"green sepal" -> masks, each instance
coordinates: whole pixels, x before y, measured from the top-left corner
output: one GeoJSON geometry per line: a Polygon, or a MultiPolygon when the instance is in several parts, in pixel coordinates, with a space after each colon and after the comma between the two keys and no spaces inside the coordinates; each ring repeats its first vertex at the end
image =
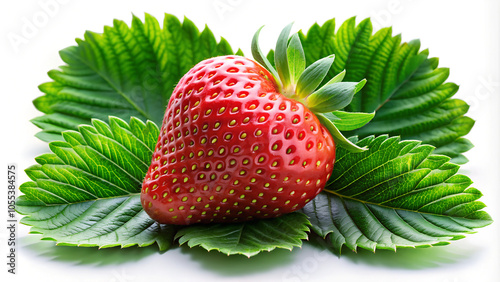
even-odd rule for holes
{"type": "Polygon", "coordinates": [[[282,83],[276,70],[261,50],[259,46],[259,38],[260,32],[264,26],[261,26],[254,35],[252,41],[251,46],[251,50],[253,58],[270,72],[273,76],[276,82],[281,89],[282,87],[282,83]]]}
{"type": "Polygon", "coordinates": [[[305,69],[298,81],[296,90],[296,94],[299,98],[303,98],[307,96],[313,92],[320,84],[323,80],[327,74],[334,60],[335,56],[333,54],[329,56],[319,60],[315,62],[305,69]]]}
{"type": "Polygon", "coordinates": [[[346,72],[345,68],[344,70],[336,75],[327,82],[324,86],[339,82],[340,82],[344,79],[346,72]]]}
{"type": "Polygon", "coordinates": [[[283,86],[283,94],[287,95],[288,92],[292,92],[294,89],[290,89],[291,85],[289,65],[288,64],[287,52],[288,40],[291,28],[294,23],[290,23],[282,30],[278,38],[275,50],[275,65],[279,76],[283,86]]]}
{"type": "Polygon", "coordinates": [[[342,109],[351,103],[354,95],[355,94],[362,89],[366,82],[366,79],[364,79],[359,82],[342,82],[329,84],[322,87],[306,98],[306,103],[309,109],[315,112],[324,113],[342,109]]]}
{"type": "Polygon", "coordinates": [[[337,128],[341,131],[349,131],[357,129],[362,127],[372,120],[375,116],[375,112],[371,113],[357,112],[333,111],[335,112],[327,113],[322,114],[327,118],[330,119],[337,128]]]}
{"type": "Polygon", "coordinates": [[[306,61],[304,51],[298,35],[296,32],[291,38],[287,50],[287,56],[291,82],[292,85],[296,85],[301,75],[305,71],[306,61]]]}
{"type": "Polygon", "coordinates": [[[324,116],[324,114],[317,113],[316,115],[319,120],[329,131],[336,145],[341,147],[349,151],[349,152],[356,153],[362,152],[367,150],[367,148],[362,148],[353,143],[345,137],[342,134],[334,124],[331,120],[324,116]]]}

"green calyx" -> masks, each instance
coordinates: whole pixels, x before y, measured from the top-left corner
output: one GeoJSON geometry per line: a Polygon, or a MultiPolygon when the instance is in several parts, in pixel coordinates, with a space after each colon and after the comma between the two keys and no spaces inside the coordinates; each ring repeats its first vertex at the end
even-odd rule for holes
{"type": "Polygon", "coordinates": [[[353,113],[343,112],[339,115],[334,114],[350,104],[355,94],[361,90],[366,83],[366,79],[356,82],[342,82],[345,75],[345,69],[320,87],[328,73],[334,61],[334,54],[330,55],[315,62],[306,67],[306,60],[303,48],[298,33],[293,34],[290,38],[292,23],[285,27],[279,35],[274,54],[275,68],[259,48],[258,39],[262,26],[255,34],[252,41],[252,54],[255,60],[267,69],[273,76],[281,93],[287,97],[301,102],[315,114],[323,125],[329,130],[336,144],[352,152],[361,152],[365,150],[356,145],[343,136],[338,128],[338,124],[350,124],[356,126],[351,126],[349,130],[353,130],[363,126],[373,118],[374,114],[368,120],[365,114],[364,119],[360,119],[360,113],[353,113]]]}

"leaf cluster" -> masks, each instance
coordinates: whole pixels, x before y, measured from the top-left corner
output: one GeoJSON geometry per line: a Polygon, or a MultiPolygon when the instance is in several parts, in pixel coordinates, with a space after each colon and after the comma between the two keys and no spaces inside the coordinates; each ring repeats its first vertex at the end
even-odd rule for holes
{"type": "Polygon", "coordinates": [[[340,254],[343,245],[350,249],[395,249],[399,247],[422,247],[446,244],[493,222],[478,199],[482,196],[468,177],[458,173],[459,164],[467,161],[463,154],[473,146],[464,136],[470,131],[475,121],[465,116],[469,105],[451,97],[459,90],[457,85],[446,81],[450,70],[438,67],[438,58],[428,58],[428,50],[420,50],[419,40],[402,43],[399,35],[393,36],[390,27],[373,33],[369,18],[356,25],[354,18],[347,20],[336,31],[334,20],[312,26],[306,33],[301,32],[282,42],[276,57],[272,51],[266,58],[260,50],[253,55],[258,60],[274,67],[276,58],[282,58],[278,64],[287,64],[288,74],[274,72],[275,77],[300,86],[298,93],[312,92],[301,80],[311,82],[306,73],[319,69],[325,77],[316,84],[319,93],[309,101],[320,109],[326,102],[328,89],[342,80],[357,93],[349,105],[341,105],[318,115],[322,122],[351,137],[345,141],[366,149],[355,153],[339,147],[334,171],[325,190],[301,211],[273,219],[231,224],[196,225],[183,228],[156,223],[147,216],[139,201],[141,183],[149,165],[167,102],[175,84],[193,65],[206,58],[234,53],[225,39],[216,40],[208,27],[201,31],[188,19],[181,20],[167,14],[161,27],[156,19],[146,14],[144,22],[134,16],[131,26],[117,20],[101,34],[89,32],[74,45],[59,52],[66,65],[48,72],[52,81],[39,86],[44,95],[34,100],[34,106],[45,114],[31,121],[43,130],[36,136],[48,142],[51,152],[37,157],[36,164],[25,170],[31,180],[21,185],[22,196],[17,201],[17,211],[25,216],[21,222],[31,226],[31,232],[63,245],[108,247],[158,244],[160,250],[167,250],[174,241],[230,254],[254,255],[265,250],[298,247],[311,231],[323,238],[335,253],[340,254]],[[315,67],[314,62],[335,53],[335,60],[328,59],[315,67]],[[358,83],[366,78],[366,84],[361,90],[358,83]]]}

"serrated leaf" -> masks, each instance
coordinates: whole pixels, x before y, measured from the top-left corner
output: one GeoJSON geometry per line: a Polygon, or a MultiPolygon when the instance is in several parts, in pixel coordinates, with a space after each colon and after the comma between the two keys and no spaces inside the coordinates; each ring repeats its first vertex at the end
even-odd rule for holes
{"type": "Polygon", "coordinates": [[[408,140],[420,140],[436,147],[438,151],[451,157],[459,163],[466,162],[465,156],[461,155],[471,147],[455,145],[456,142],[461,143],[464,135],[468,134],[474,124],[473,120],[465,116],[469,106],[463,101],[449,99],[458,91],[457,84],[446,82],[450,71],[445,68],[438,68],[438,58],[428,58],[428,50],[420,51],[420,43],[417,39],[403,44],[400,35],[392,36],[392,28],[383,28],[374,34],[370,20],[366,19],[356,25],[354,17],[342,23],[336,32],[334,19],[327,21],[322,26],[315,24],[305,33],[299,33],[308,64],[331,54],[335,54],[335,60],[326,78],[330,79],[344,70],[346,71],[344,81],[356,82],[366,78],[368,83],[353,99],[350,105],[346,107],[345,111],[371,113],[376,111],[375,118],[365,126],[351,132],[343,132],[349,136],[357,135],[362,138],[371,135],[388,134],[408,140]]]}
{"type": "Polygon", "coordinates": [[[22,219],[21,223],[31,226],[30,233],[42,235],[42,239],[56,241],[57,245],[106,248],[117,246],[123,248],[136,245],[140,247],[148,246],[157,243],[160,250],[167,250],[172,243],[175,227],[158,223],[152,220],[143,210],[140,201],[140,195],[135,195],[110,198],[52,206],[40,205],[34,205],[25,201],[26,196],[21,196],[17,202],[17,212],[28,215],[22,219]]]}
{"type": "Polygon", "coordinates": [[[447,156],[431,155],[434,149],[431,145],[421,145],[419,141],[401,141],[399,137],[380,136],[376,138],[372,136],[355,143],[359,146],[368,146],[368,150],[361,153],[351,153],[341,148],[337,150],[337,160],[329,182],[324,191],[302,210],[310,217],[313,231],[326,239],[336,253],[340,254],[343,244],[355,251],[357,247],[375,251],[375,249],[395,249],[401,247],[422,247],[446,244],[453,240],[463,238],[465,234],[474,232],[474,228],[486,226],[492,222],[491,217],[481,209],[486,206],[477,200],[483,195],[476,189],[470,187],[472,181],[466,176],[457,174],[459,166],[450,162],[447,156]]]}
{"type": "Polygon", "coordinates": [[[208,251],[212,250],[216,250],[227,255],[240,254],[250,257],[255,255],[263,251],[270,251],[276,248],[282,248],[291,250],[294,247],[301,247],[303,239],[307,239],[307,233],[309,230],[309,222],[306,216],[300,213],[290,213],[277,218],[267,219],[249,222],[225,224],[197,225],[185,228],[179,231],[176,236],[181,244],[187,243],[188,247],[200,246],[208,251]]]}
{"type": "Polygon", "coordinates": [[[177,231],[181,243],[188,242],[189,246],[200,245],[208,249],[215,248],[227,254],[243,254],[251,256],[265,250],[270,251],[276,248],[291,249],[302,244],[301,240],[306,239],[309,223],[307,217],[300,213],[286,215],[279,218],[231,224],[217,224],[186,227],[160,224],[152,220],[143,209],[140,200],[140,191],[143,179],[149,166],[159,133],[158,127],[151,121],[145,123],[134,117],[128,123],[116,117],[109,117],[109,123],[94,119],[91,125],[82,125],[78,127],[79,131],[66,131],[62,133],[63,141],[54,141],[48,144],[52,152],[36,157],[37,164],[25,170],[31,181],[21,184],[20,190],[25,194],[17,199],[17,211],[25,216],[20,222],[31,226],[31,233],[42,235],[42,239],[56,241],[58,245],[77,246],[106,248],[116,246],[126,247],[137,245],[142,247],[157,243],[161,251],[169,248],[177,231]]]}
{"type": "Polygon", "coordinates": [[[145,213],[140,202],[140,190],[143,178],[148,168],[159,132],[158,127],[152,122],[145,123],[133,117],[129,123],[112,116],[109,124],[96,120],[92,120],[92,125],[81,125],[78,132],[68,130],[62,134],[64,141],[54,141],[49,144],[52,153],[39,156],[36,160],[39,164],[29,167],[26,172],[32,181],[24,183],[19,188],[25,195],[21,196],[16,203],[17,212],[26,216],[20,222],[32,226],[30,233],[41,234],[43,239],[54,240],[58,245],[110,247],[116,246],[129,247],[134,245],[145,246],[157,243],[161,251],[170,248],[176,228],[155,222],[145,213]]]}
{"type": "Polygon", "coordinates": [[[43,130],[36,136],[45,141],[62,140],[61,132],[68,129],[76,130],[79,124],[89,124],[92,118],[107,120],[108,116],[115,116],[128,120],[132,115],[144,121],[151,120],[157,124],[161,124],[166,105],[176,83],[190,68],[203,59],[220,55],[234,54],[224,37],[218,43],[211,31],[207,28],[200,32],[196,26],[187,18],[182,23],[174,16],[166,14],[162,29],[154,17],[146,14],[144,22],[134,16],[130,27],[122,21],[115,20],[112,27],[105,27],[103,33],[86,32],[83,40],[77,39],[77,46],[72,46],[60,51],[60,55],[65,64],[58,70],[50,70],[49,75],[53,81],[38,86],[44,95],[34,100],[35,108],[46,114],[31,121],[43,130]]]}

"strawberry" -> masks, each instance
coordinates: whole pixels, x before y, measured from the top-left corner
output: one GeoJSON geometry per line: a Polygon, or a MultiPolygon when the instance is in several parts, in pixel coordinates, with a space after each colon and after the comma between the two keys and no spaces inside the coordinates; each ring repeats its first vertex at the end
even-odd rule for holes
{"type": "MultiPolygon", "coordinates": [[[[332,56],[322,60],[324,67],[319,67],[321,60],[304,70],[299,63],[300,75],[293,76],[293,71],[298,67],[291,62],[283,71],[283,61],[279,56],[297,46],[298,37],[294,36],[288,46],[289,25],[282,33],[276,49],[278,71],[270,65],[257,47],[258,31],[254,39],[254,57],[271,71],[254,61],[240,56],[223,56],[205,60],[197,64],[181,78],[170,98],[150,167],[144,179],[141,196],[142,205],[151,218],[161,223],[185,225],[194,223],[231,222],[273,217],[298,210],[322,191],[331,174],[335,159],[335,141],[330,132],[320,121],[326,119],[311,110],[325,108],[324,103],[330,103],[331,93],[311,93],[323,79],[333,60],[332,56]],[[300,74],[306,76],[301,83],[300,74]]],[[[341,85],[336,81],[326,83],[322,89],[331,85],[341,85]]],[[[341,90],[357,91],[344,85],[341,90]]],[[[290,55],[284,55],[287,62],[290,55]]]]}

